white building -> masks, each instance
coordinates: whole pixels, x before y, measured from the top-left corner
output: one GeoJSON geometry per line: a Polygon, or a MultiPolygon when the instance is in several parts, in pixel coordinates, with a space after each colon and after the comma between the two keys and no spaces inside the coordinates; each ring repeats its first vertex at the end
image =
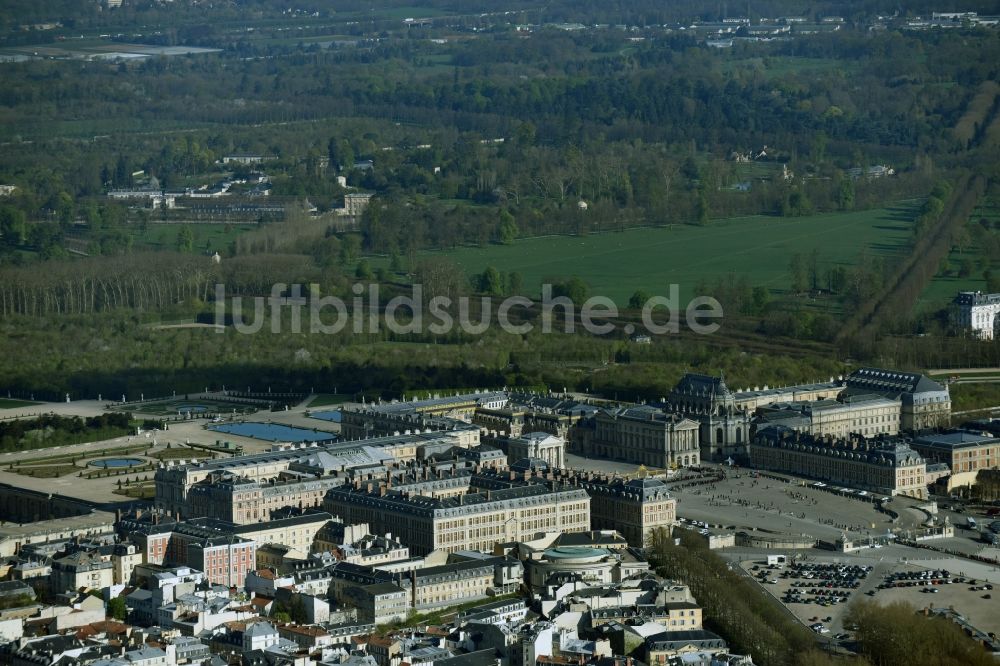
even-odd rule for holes
{"type": "Polygon", "coordinates": [[[360,216],[368,205],[373,195],[370,193],[349,193],[344,195],[344,205],[343,214],[347,216],[360,216]]]}
{"type": "Polygon", "coordinates": [[[277,644],[279,641],[279,632],[268,622],[262,621],[249,625],[243,635],[243,646],[244,652],[265,649],[277,644]]]}
{"type": "Polygon", "coordinates": [[[561,437],[543,432],[532,432],[506,442],[508,462],[513,463],[525,458],[540,459],[547,463],[550,467],[561,468],[565,467],[565,440],[561,437]]]}
{"type": "Polygon", "coordinates": [[[970,331],[975,335],[983,339],[992,340],[995,336],[998,323],[997,315],[1000,311],[1000,293],[986,294],[978,292],[960,292],[953,301],[953,306],[955,310],[955,320],[957,325],[970,331]]]}

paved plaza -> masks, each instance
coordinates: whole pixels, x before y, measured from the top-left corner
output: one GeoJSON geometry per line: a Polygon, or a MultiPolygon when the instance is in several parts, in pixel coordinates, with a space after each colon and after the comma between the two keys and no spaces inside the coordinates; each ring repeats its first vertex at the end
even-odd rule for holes
{"type": "MultiPolygon", "coordinates": [[[[915,528],[925,516],[917,512],[903,509],[898,523],[893,523],[890,515],[878,511],[872,502],[839,495],[795,482],[790,483],[768,478],[756,478],[750,472],[728,471],[726,479],[708,484],[676,488],[673,492],[678,501],[678,516],[707,522],[713,525],[733,526],[737,529],[760,529],[797,535],[805,535],[829,541],[837,539],[845,532],[851,537],[885,535],[890,528],[915,528]]],[[[893,500],[903,505],[904,500],[893,500]]]]}

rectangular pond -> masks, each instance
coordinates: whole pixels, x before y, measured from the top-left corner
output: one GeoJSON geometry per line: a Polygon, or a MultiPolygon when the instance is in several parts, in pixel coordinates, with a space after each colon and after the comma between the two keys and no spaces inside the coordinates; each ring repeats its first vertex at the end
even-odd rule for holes
{"type": "Polygon", "coordinates": [[[299,428],[278,424],[250,422],[222,424],[209,426],[209,430],[270,441],[304,442],[327,441],[337,439],[335,434],[323,431],[299,428]]]}
{"type": "Polygon", "coordinates": [[[342,418],[340,410],[331,410],[327,411],[311,412],[309,417],[341,424],[342,418]]]}

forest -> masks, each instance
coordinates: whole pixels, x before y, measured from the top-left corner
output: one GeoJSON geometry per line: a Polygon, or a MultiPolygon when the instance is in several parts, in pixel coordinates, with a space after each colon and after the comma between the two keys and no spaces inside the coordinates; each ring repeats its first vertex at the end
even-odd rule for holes
{"type": "MultiPolygon", "coordinates": [[[[700,2],[550,3],[541,9],[524,3],[384,2],[368,14],[364,5],[301,2],[285,13],[262,1],[218,8],[195,3],[126,2],[120,11],[51,0],[39,3],[12,2],[0,10],[0,54],[47,47],[58,55],[0,62],[0,184],[13,186],[0,200],[0,316],[10,351],[0,369],[0,385],[20,393],[149,389],[165,377],[188,387],[259,376],[299,388],[316,382],[349,381],[357,392],[378,388],[376,382],[351,377],[362,367],[388,391],[470,384],[465,372],[488,384],[568,385],[656,396],[678,370],[705,362],[740,377],[742,363],[730,351],[742,348],[765,365],[790,347],[797,370],[781,369],[774,377],[798,382],[844,369],[829,358],[880,359],[904,367],[995,362],[993,347],[955,336],[941,301],[916,306],[945,279],[1000,284],[1000,224],[990,211],[1000,185],[1000,31],[978,27],[913,32],[902,21],[932,7],[918,2],[886,24],[876,3],[805,3],[775,0],[751,4],[751,18],[797,16],[813,22],[834,13],[843,18],[843,28],[777,39],[737,39],[731,48],[710,48],[702,36],[670,26],[722,20],[736,11],[700,2]],[[316,285],[317,293],[346,296],[355,281],[379,281],[391,296],[416,281],[455,293],[538,298],[514,269],[485,265],[470,275],[439,252],[510,245],[544,236],[611,238],[625,228],[711,227],[740,216],[795,220],[821,214],[871,210],[903,202],[914,207],[901,251],[858,246],[854,261],[833,263],[817,249],[789,255],[784,283],[758,284],[752,269],[723,273],[694,286],[717,297],[732,314],[717,340],[657,340],[650,359],[620,339],[563,341],[392,337],[305,341],[270,335],[251,342],[196,329],[162,330],[160,322],[209,323],[216,283],[233,295],[266,296],[274,283],[316,285]],[[257,167],[222,165],[222,157],[239,152],[265,154],[272,201],[284,208],[282,219],[205,220],[106,197],[108,191],[147,187],[177,190],[255,175],[257,167]],[[112,49],[129,42],[215,48],[213,53],[114,60],[80,57],[74,49],[112,49]],[[351,190],[375,195],[361,219],[348,225],[333,213],[351,190]],[[293,373],[286,370],[289,351],[301,350],[293,373]],[[869,177],[869,169],[886,167],[892,176],[869,177]],[[428,346],[409,356],[408,345],[428,346]]],[[[550,276],[579,298],[589,290],[580,274],[550,276]]],[[[988,13],[990,4],[958,3],[960,8],[988,13]]]]}
{"type": "Polygon", "coordinates": [[[131,413],[110,413],[94,417],[69,417],[50,414],[31,419],[23,419],[4,422],[0,422],[0,450],[9,451],[66,445],[100,440],[123,436],[131,432],[131,413]]]}

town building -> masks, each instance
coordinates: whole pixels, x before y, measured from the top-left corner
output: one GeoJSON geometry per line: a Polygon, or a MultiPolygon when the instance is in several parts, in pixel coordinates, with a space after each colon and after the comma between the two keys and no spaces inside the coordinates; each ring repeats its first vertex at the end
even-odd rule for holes
{"type": "Polygon", "coordinates": [[[585,546],[558,546],[540,552],[532,553],[524,562],[527,583],[533,591],[551,596],[556,588],[569,584],[575,587],[596,587],[618,583],[632,576],[649,570],[649,565],[635,549],[615,550],[585,546]]]}
{"type": "Polygon", "coordinates": [[[880,436],[869,439],[855,435],[845,438],[830,436],[815,436],[798,432],[784,426],[769,425],[758,430],[750,446],[750,462],[756,468],[786,473],[887,496],[902,495],[923,499],[927,497],[926,464],[923,457],[901,438],[880,436]]]}
{"type": "Polygon", "coordinates": [[[947,432],[923,434],[915,437],[912,444],[913,448],[930,462],[947,464],[950,472],[949,486],[970,485],[976,483],[976,476],[980,470],[997,469],[1000,465],[1000,439],[995,433],[964,429],[947,432]]]}
{"type": "Polygon", "coordinates": [[[777,387],[758,387],[741,389],[733,392],[736,407],[742,411],[753,412],[760,408],[774,403],[799,402],[834,399],[843,391],[844,385],[842,380],[835,380],[831,378],[829,382],[825,382],[777,387]]]}
{"type": "Polygon", "coordinates": [[[704,460],[723,461],[731,458],[745,459],[751,424],[751,412],[737,404],[735,395],[726,384],[723,377],[715,377],[688,372],[670,392],[667,398],[669,410],[697,422],[699,426],[699,436],[700,458],[704,460]]]}
{"type": "Polygon", "coordinates": [[[809,402],[775,403],[759,409],[759,427],[770,425],[782,425],[794,430],[818,437],[827,435],[840,438],[856,435],[867,437],[898,434],[900,429],[901,402],[873,394],[863,393],[852,396],[842,396],[837,399],[818,400],[809,402]]]}
{"type": "Polygon", "coordinates": [[[472,446],[479,444],[479,428],[471,426],[472,418],[477,409],[502,409],[508,402],[507,392],[482,392],[407,401],[396,401],[367,405],[361,407],[341,410],[341,435],[346,438],[366,438],[413,430],[452,431],[461,440],[459,445],[472,446]]]}
{"type": "Polygon", "coordinates": [[[643,644],[642,656],[644,663],[650,664],[665,663],[670,658],[693,653],[706,653],[713,655],[726,652],[728,647],[725,641],[715,633],[703,629],[691,630],[667,631],[647,637],[643,644]]]}
{"type": "Polygon", "coordinates": [[[557,395],[542,395],[530,393],[510,392],[509,403],[501,408],[481,407],[475,411],[472,420],[484,430],[484,434],[493,437],[506,437],[515,438],[529,432],[545,432],[562,438],[573,444],[572,432],[575,425],[583,419],[594,415],[598,408],[593,405],[557,395]]]}
{"type": "Polygon", "coordinates": [[[158,510],[175,518],[210,517],[237,523],[250,523],[269,519],[272,512],[288,508],[305,508],[319,506],[327,490],[352,478],[352,470],[363,469],[382,473],[390,464],[412,462],[429,451],[445,450],[463,443],[466,434],[454,431],[397,434],[360,440],[293,445],[263,453],[216,459],[187,464],[182,460],[161,465],[155,472],[156,496],[155,505],[158,510]]]}
{"type": "Polygon", "coordinates": [[[949,426],[951,416],[951,401],[949,392],[947,387],[921,374],[866,367],[852,372],[845,381],[845,389],[841,397],[849,397],[871,394],[900,402],[900,429],[909,432],[915,432],[949,426]]]}
{"type": "Polygon", "coordinates": [[[579,482],[590,496],[591,528],[595,530],[614,529],[621,533],[631,546],[646,547],[653,530],[664,529],[669,533],[676,521],[676,499],[671,496],[666,485],[660,479],[640,478],[628,480],[605,476],[579,482]]]}
{"type": "Polygon", "coordinates": [[[532,432],[516,438],[499,440],[498,444],[506,452],[508,462],[512,463],[522,459],[529,458],[541,460],[553,468],[561,468],[565,466],[565,455],[566,441],[561,437],[543,432],[532,432]]]}
{"type": "Polygon", "coordinates": [[[256,153],[235,153],[223,156],[222,161],[223,164],[234,164],[249,165],[262,163],[265,159],[264,155],[256,153]]]}
{"type": "Polygon", "coordinates": [[[146,563],[164,566],[184,566],[202,571],[209,582],[222,585],[243,587],[247,572],[256,569],[256,542],[233,531],[226,532],[215,527],[206,527],[186,522],[172,522],[160,523],[155,517],[151,519],[123,519],[118,526],[121,533],[131,539],[145,554],[146,563]]]}
{"type": "Polygon", "coordinates": [[[98,554],[80,550],[53,560],[50,575],[50,589],[54,592],[85,590],[100,590],[113,584],[114,580],[113,565],[109,558],[102,558],[98,554]]]}
{"type": "Polygon", "coordinates": [[[642,465],[656,469],[670,469],[699,465],[702,453],[699,444],[699,423],[691,418],[674,413],[668,413],[655,407],[644,405],[633,407],[597,411],[593,418],[580,423],[573,433],[578,442],[577,448],[582,455],[615,459],[642,465]]]}
{"type": "Polygon", "coordinates": [[[490,551],[496,541],[517,541],[538,531],[553,530],[570,532],[588,530],[590,526],[590,498],[583,489],[565,484],[530,483],[514,487],[468,493],[446,498],[435,498],[411,494],[377,484],[333,488],[328,493],[323,507],[349,523],[367,522],[376,531],[395,534],[417,554],[425,554],[438,549],[451,553],[469,550],[490,551]]]}
{"type": "Polygon", "coordinates": [[[348,193],[344,195],[344,203],[343,214],[352,217],[356,217],[361,216],[369,204],[373,194],[369,193],[348,193]]]}

